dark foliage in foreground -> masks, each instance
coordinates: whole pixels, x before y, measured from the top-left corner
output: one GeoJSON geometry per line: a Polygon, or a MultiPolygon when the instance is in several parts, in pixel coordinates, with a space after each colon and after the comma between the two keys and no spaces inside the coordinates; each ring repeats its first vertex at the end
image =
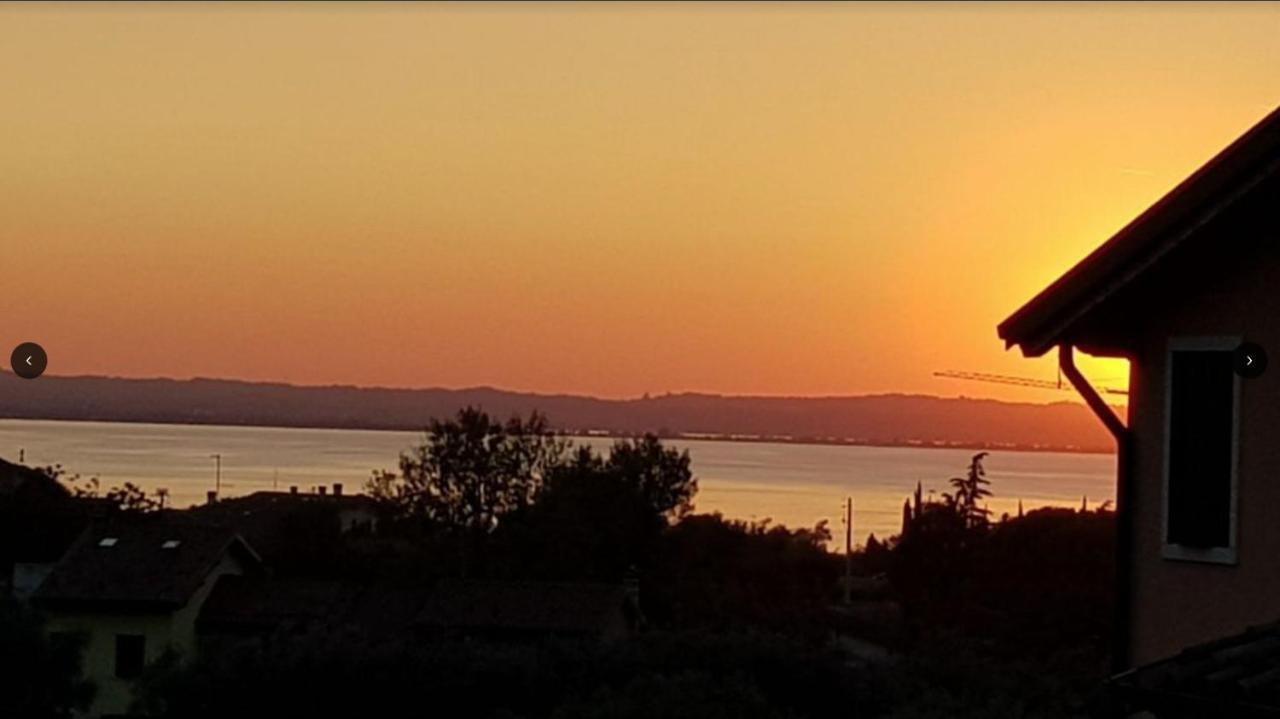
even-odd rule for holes
{"type": "Polygon", "coordinates": [[[469,642],[428,642],[368,643],[357,635],[282,637],[264,649],[247,647],[218,661],[202,661],[179,671],[170,661],[154,664],[139,685],[138,709],[160,716],[190,718],[240,716],[360,716],[371,717],[461,715],[480,717],[543,717],[559,719],[598,717],[818,717],[858,696],[865,711],[844,712],[846,716],[872,715],[871,694],[857,673],[844,666],[830,650],[774,634],[651,633],[628,643],[611,644],[555,642],[536,645],[510,645],[469,642]]]}
{"type": "Polygon", "coordinates": [[[838,561],[824,548],[831,536],[823,523],[812,529],[791,530],[782,526],[726,520],[717,514],[689,516],[663,534],[649,572],[642,600],[646,612],[654,623],[664,627],[727,630],[762,628],[812,637],[825,635],[824,622],[827,608],[837,595],[838,561]]]}
{"type": "MultiPolygon", "coordinates": [[[[656,437],[619,441],[609,456],[565,445],[537,418],[498,423],[474,410],[437,426],[441,434],[402,461],[402,476],[380,473],[373,482],[386,514],[380,530],[342,534],[331,511],[308,505],[253,529],[253,538],[280,576],[322,578],[353,585],[422,589],[449,578],[607,582],[637,579],[647,631],[628,641],[596,643],[546,639],[519,644],[480,640],[457,641],[409,627],[392,641],[370,639],[350,624],[326,624],[182,661],[172,656],[152,664],[137,688],[137,711],[168,717],[301,716],[403,717],[449,715],[567,719],[602,717],[890,717],[901,719],[1074,716],[1104,671],[1111,602],[1114,516],[1108,511],[1037,510],[1018,518],[991,522],[980,503],[988,491],[978,455],[948,502],[918,504],[905,535],[872,544],[856,560],[857,571],[878,588],[866,616],[895,626],[861,627],[856,606],[833,611],[842,559],[825,551],[830,535],[825,525],[799,530],[691,513],[696,486],[687,454],[665,447],[656,437]],[[897,655],[886,664],[855,657],[841,632],[886,643],[897,655]]],[[[0,716],[52,716],[84,703],[91,689],[78,679],[75,648],[44,639],[29,615],[13,608],[0,617],[0,716]]]]}
{"type": "MultiPolygon", "coordinates": [[[[908,637],[902,663],[883,676],[895,701],[894,717],[1053,717],[1082,715],[1086,698],[1106,675],[1114,593],[1115,516],[1106,506],[1095,511],[1048,508],[991,523],[956,501],[919,504],[905,534],[861,557],[865,569],[886,572],[907,617],[908,637]]],[[[969,482],[982,475],[971,468],[969,482]]]]}
{"type": "Polygon", "coordinates": [[[927,636],[935,629],[955,630],[984,637],[987,643],[1011,656],[1032,655],[1066,646],[1087,645],[1102,653],[1109,637],[1114,577],[1114,513],[1110,511],[1078,511],[1056,508],[1035,510],[1021,518],[1000,522],[981,532],[968,531],[940,505],[934,505],[886,557],[890,577],[916,627],[927,636]]]}

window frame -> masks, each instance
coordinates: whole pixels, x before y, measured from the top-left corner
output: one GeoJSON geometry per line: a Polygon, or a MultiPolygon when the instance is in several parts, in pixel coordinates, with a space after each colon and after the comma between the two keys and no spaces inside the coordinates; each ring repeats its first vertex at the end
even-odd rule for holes
{"type": "Polygon", "coordinates": [[[1167,560],[1232,565],[1238,564],[1239,445],[1241,410],[1241,377],[1233,371],[1232,396],[1232,420],[1228,544],[1224,547],[1200,548],[1171,543],[1168,537],[1170,506],[1170,466],[1173,412],[1173,353],[1183,351],[1234,351],[1244,340],[1238,336],[1179,336],[1170,338],[1165,352],[1164,379],[1163,457],[1161,507],[1161,557],[1167,560]]]}

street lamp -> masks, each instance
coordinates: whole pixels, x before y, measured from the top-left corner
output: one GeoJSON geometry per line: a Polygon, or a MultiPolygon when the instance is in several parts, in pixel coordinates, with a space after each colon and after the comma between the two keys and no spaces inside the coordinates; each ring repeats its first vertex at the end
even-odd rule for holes
{"type": "Polygon", "coordinates": [[[216,453],[209,456],[215,460],[215,494],[220,496],[221,470],[221,460],[222,456],[220,453],[216,453]]]}

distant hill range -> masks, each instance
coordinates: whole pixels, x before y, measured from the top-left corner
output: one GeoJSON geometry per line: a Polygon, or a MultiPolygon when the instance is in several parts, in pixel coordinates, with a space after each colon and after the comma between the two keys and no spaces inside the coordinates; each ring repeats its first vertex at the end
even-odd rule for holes
{"type": "Polygon", "coordinates": [[[398,430],[421,430],[429,418],[450,416],[462,407],[473,404],[501,417],[541,410],[558,429],[580,434],[629,435],[651,432],[670,437],[908,446],[945,446],[1112,452],[1111,438],[1084,405],[1066,402],[1039,404],[895,394],[836,397],[729,396],[689,393],[620,400],[582,396],[522,393],[483,387],[464,389],[403,389],[309,386],[208,379],[184,380],[46,376],[32,382],[0,371],[0,418],[398,430]]]}

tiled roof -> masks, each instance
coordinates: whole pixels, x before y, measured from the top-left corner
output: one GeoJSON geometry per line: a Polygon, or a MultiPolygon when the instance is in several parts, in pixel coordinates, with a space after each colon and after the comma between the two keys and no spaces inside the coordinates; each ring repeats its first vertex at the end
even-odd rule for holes
{"type": "Polygon", "coordinates": [[[357,588],[333,581],[304,579],[273,579],[228,575],[219,579],[198,617],[198,627],[203,632],[221,632],[242,633],[269,632],[285,626],[302,626],[317,622],[330,623],[337,621],[347,613],[357,593],[357,588]]]}
{"type": "Polygon", "coordinates": [[[86,529],[72,545],[34,595],[33,601],[48,608],[92,607],[143,610],[171,610],[184,606],[227,552],[232,552],[248,564],[257,564],[256,554],[238,535],[226,528],[160,515],[95,524],[86,529]]]}
{"type": "Polygon", "coordinates": [[[1113,693],[1135,710],[1144,709],[1163,717],[1280,717],[1280,623],[1250,628],[1243,633],[1189,648],[1173,657],[1132,670],[1113,678],[1108,684],[1113,693]]]}

